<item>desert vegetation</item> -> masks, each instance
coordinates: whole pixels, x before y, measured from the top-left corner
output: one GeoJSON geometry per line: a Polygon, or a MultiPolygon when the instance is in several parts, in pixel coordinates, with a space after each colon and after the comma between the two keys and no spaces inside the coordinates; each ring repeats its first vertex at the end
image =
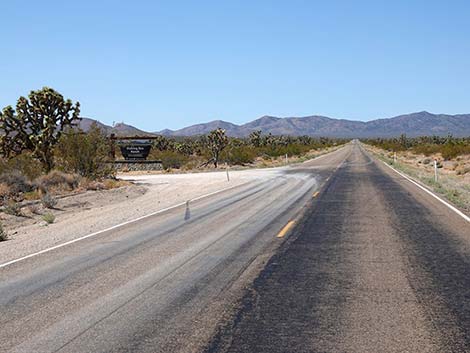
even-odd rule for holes
{"type": "Polygon", "coordinates": [[[36,91],[31,91],[28,97],[19,97],[15,107],[7,106],[0,113],[0,204],[4,213],[17,217],[25,217],[27,213],[41,213],[41,209],[54,209],[59,195],[79,190],[85,190],[97,184],[105,185],[104,181],[113,177],[113,170],[105,162],[108,151],[105,147],[108,139],[95,125],[86,133],[76,128],[79,122],[80,104],[64,98],[61,94],[51,88],[46,87],[36,91]]]}
{"type": "MultiPolygon", "coordinates": [[[[95,124],[85,131],[79,129],[80,117],[80,103],[65,98],[52,88],[45,87],[39,90],[33,91],[26,97],[19,97],[15,106],[6,106],[0,113],[0,206],[5,215],[18,218],[39,216],[48,224],[54,223],[54,213],[60,207],[59,198],[81,191],[111,189],[121,186],[125,183],[114,178],[115,169],[112,163],[112,146],[110,138],[95,124]]],[[[251,133],[249,137],[241,138],[228,137],[223,129],[215,129],[206,135],[185,138],[160,136],[152,140],[152,149],[150,159],[161,161],[165,170],[189,170],[219,168],[221,163],[234,166],[269,166],[284,163],[286,157],[299,161],[309,158],[313,152],[344,143],[345,141],[326,138],[275,136],[257,131],[251,133]]]]}
{"type": "Polygon", "coordinates": [[[410,138],[405,135],[402,135],[397,138],[388,138],[364,139],[363,142],[389,151],[398,152],[404,152],[406,151],[427,156],[439,154],[444,160],[450,160],[462,155],[470,154],[470,137],[460,138],[456,138],[450,135],[446,137],[434,136],[427,136],[412,138],[410,138]]]}
{"type": "Polygon", "coordinates": [[[243,138],[227,137],[223,129],[216,129],[209,134],[193,137],[170,137],[160,136],[153,141],[153,146],[149,158],[162,161],[165,170],[177,169],[190,170],[212,167],[217,168],[221,163],[231,166],[256,166],[261,167],[275,165],[284,161],[286,156],[301,161],[307,158],[312,151],[316,151],[343,144],[347,140],[327,138],[314,138],[307,136],[276,136],[269,134],[264,134],[260,131],[253,131],[249,137],[243,138]]]}
{"type": "Polygon", "coordinates": [[[462,138],[456,138],[451,136],[443,137],[438,136],[409,138],[403,135],[398,138],[385,139],[381,138],[362,140],[370,151],[374,153],[379,158],[418,180],[463,209],[470,210],[470,137],[462,138]],[[434,168],[434,161],[436,161],[437,171],[437,180],[434,168]]]}

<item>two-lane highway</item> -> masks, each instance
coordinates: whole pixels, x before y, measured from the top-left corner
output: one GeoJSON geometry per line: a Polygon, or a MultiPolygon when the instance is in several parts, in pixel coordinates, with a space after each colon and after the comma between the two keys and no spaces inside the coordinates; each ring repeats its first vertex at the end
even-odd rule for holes
{"type": "Polygon", "coordinates": [[[217,323],[242,295],[244,286],[250,283],[272,253],[284,241],[276,236],[283,226],[300,212],[303,206],[311,202],[312,196],[351,152],[351,145],[297,168],[287,168],[288,172],[281,172],[268,179],[252,182],[217,195],[191,202],[186,205],[38,255],[0,268],[0,352],[161,352],[198,351],[209,339],[217,323]]]}
{"type": "Polygon", "coordinates": [[[470,352],[470,222],[381,163],[372,160],[357,142],[351,154],[294,230],[294,235],[272,258],[243,299],[241,306],[234,316],[223,325],[207,347],[207,352],[415,352],[470,352]]]}
{"type": "Polygon", "coordinates": [[[188,204],[0,268],[0,352],[217,352],[470,352],[470,223],[461,216],[380,162],[372,159],[357,141],[332,153],[273,175],[188,204]]]}

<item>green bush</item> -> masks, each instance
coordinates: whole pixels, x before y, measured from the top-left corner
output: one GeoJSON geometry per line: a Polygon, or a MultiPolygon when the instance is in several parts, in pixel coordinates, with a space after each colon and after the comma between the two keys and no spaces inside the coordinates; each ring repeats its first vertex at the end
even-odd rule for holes
{"type": "Polygon", "coordinates": [[[169,169],[173,168],[175,169],[179,169],[184,166],[183,165],[189,161],[189,157],[186,156],[180,153],[172,151],[163,151],[157,154],[157,158],[161,161],[164,169],[169,169]]]}
{"type": "Polygon", "coordinates": [[[243,165],[251,163],[256,159],[257,155],[255,149],[248,146],[238,146],[222,152],[221,160],[226,162],[232,165],[243,165]]]}
{"type": "Polygon", "coordinates": [[[22,175],[29,180],[33,180],[41,175],[42,169],[42,164],[29,153],[23,153],[13,157],[9,159],[0,159],[0,174],[9,173],[17,173],[22,175]]]}
{"type": "Polygon", "coordinates": [[[106,163],[109,158],[109,143],[106,136],[96,124],[93,124],[88,133],[76,130],[72,130],[62,135],[55,149],[56,164],[57,168],[69,173],[76,173],[86,178],[94,179],[113,176],[115,172],[111,164],[106,163]]]}
{"type": "Polygon", "coordinates": [[[45,213],[42,217],[42,218],[47,224],[51,224],[54,223],[55,219],[55,218],[54,214],[53,214],[49,212],[47,213],[45,213]]]}

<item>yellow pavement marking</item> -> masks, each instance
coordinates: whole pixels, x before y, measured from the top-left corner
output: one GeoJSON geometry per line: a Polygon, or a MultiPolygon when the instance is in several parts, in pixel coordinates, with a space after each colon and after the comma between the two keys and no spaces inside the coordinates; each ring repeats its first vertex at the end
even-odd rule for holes
{"type": "Polygon", "coordinates": [[[289,230],[295,223],[295,221],[289,221],[279,233],[277,236],[277,238],[283,238],[289,230]]]}
{"type": "Polygon", "coordinates": [[[317,197],[319,193],[319,191],[316,191],[313,195],[312,194],[313,198],[317,197]]]}

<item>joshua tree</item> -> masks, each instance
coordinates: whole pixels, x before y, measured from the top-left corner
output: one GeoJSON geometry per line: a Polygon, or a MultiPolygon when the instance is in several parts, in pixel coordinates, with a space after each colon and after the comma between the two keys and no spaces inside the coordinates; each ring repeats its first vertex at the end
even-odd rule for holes
{"type": "Polygon", "coordinates": [[[228,138],[225,133],[225,130],[218,128],[218,129],[211,131],[207,138],[208,140],[208,146],[211,152],[212,156],[210,161],[214,163],[215,168],[217,168],[221,151],[227,146],[228,142],[228,138]]]}
{"type": "Polygon", "coordinates": [[[251,145],[255,147],[260,147],[261,143],[261,134],[262,134],[261,130],[257,130],[250,133],[249,138],[251,145]]]}
{"type": "Polygon", "coordinates": [[[3,133],[0,142],[0,147],[3,155],[8,157],[13,154],[18,154],[25,150],[31,151],[36,158],[42,163],[46,171],[52,170],[53,164],[53,147],[58,141],[65,128],[77,125],[79,121],[80,105],[78,101],[74,106],[71,100],[65,100],[61,94],[51,88],[45,87],[43,89],[35,91],[31,91],[28,98],[20,97],[17,102],[16,111],[10,106],[6,107],[0,115],[0,129],[3,133]]]}

